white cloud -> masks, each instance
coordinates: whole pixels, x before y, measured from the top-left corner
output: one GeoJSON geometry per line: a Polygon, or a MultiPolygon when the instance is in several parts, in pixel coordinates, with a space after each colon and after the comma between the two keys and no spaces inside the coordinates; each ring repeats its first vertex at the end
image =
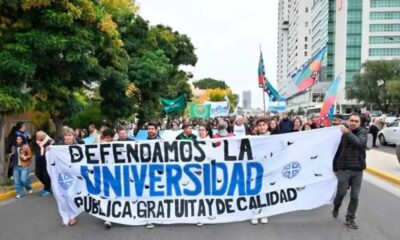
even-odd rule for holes
{"type": "Polygon", "coordinates": [[[196,48],[196,53],[199,59],[195,68],[184,68],[193,72],[195,80],[208,77],[226,81],[233,91],[241,95],[243,90],[252,90],[252,107],[262,107],[262,91],[258,88],[257,77],[257,72],[259,56],[259,46],[262,45],[265,66],[267,78],[276,86],[276,60],[278,0],[251,0],[247,1],[231,0],[171,0],[167,1],[157,0],[138,0],[141,9],[140,14],[152,24],[162,24],[171,26],[173,29],[189,36],[196,48]]]}

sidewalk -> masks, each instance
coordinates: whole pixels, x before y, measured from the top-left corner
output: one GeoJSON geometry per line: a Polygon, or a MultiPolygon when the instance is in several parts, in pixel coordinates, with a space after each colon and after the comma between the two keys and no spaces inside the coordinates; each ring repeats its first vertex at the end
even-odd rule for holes
{"type": "Polygon", "coordinates": [[[373,149],[367,151],[367,172],[384,179],[400,186],[400,164],[395,154],[391,154],[380,151],[373,149]]]}

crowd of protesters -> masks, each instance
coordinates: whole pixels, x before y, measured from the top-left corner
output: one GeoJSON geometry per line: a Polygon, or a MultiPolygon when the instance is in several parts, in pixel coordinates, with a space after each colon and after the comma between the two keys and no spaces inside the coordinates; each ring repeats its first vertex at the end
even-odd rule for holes
{"type": "MultiPolygon", "coordinates": [[[[16,198],[19,199],[25,196],[24,188],[29,195],[33,191],[29,181],[30,163],[33,155],[30,145],[35,145],[34,151],[35,163],[35,174],[45,188],[39,194],[44,197],[48,197],[52,194],[50,177],[47,172],[45,154],[49,145],[63,145],[110,142],[117,141],[135,141],[135,135],[140,130],[147,130],[147,140],[161,139],[158,131],[163,130],[181,131],[176,138],[178,140],[201,140],[213,138],[223,138],[235,136],[258,135],[272,135],[311,130],[324,127],[321,123],[319,117],[314,117],[303,119],[299,116],[295,116],[291,118],[285,113],[280,116],[277,115],[264,117],[263,115],[245,117],[241,116],[229,117],[222,117],[206,120],[185,118],[180,120],[170,120],[155,122],[150,122],[140,127],[133,124],[128,124],[123,127],[113,128],[104,124],[98,130],[94,124],[90,124],[86,129],[78,128],[74,130],[68,126],[64,126],[61,139],[52,139],[48,134],[43,131],[36,131],[35,138],[33,142],[27,131],[24,123],[18,123],[12,130],[8,138],[7,152],[10,157],[10,168],[9,177],[13,176],[15,188],[17,192],[16,198]]],[[[251,219],[251,224],[265,223],[269,222],[267,218],[251,219]]],[[[66,225],[74,225],[77,223],[76,216],[71,216],[69,221],[63,223],[66,225]]],[[[368,126],[370,121],[367,116],[361,118],[361,126],[368,126]]],[[[333,125],[340,125],[345,124],[341,118],[337,117],[333,120],[333,125]]],[[[373,125],[372,130],[380,129],[378,120],[375,127],[375,121],[373,125]]],[[[111,223],[106,221],[105,226],[110,229],[111,223]]],[[[151,228],[154,227],[151,223],[146,226],[151,228]]]]}

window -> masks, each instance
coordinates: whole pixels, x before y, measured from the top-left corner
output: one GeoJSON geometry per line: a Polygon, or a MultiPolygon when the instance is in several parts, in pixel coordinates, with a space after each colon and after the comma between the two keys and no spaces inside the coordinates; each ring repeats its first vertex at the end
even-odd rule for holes
{"type": "Polygon", "coordinates": [[[400,24],[370,24],[369,28],[370,30],[370,32],[395,32],[400,31],[400,24]]]}
{"type": "Polygon", "coordinates": [[[308,7],[306,7],[305,10],[305,12],[308,12],[308,7]]]}
{"type": "Polygon", "coordinates": [[[307,49],[308,47],[308,45],[306,43],[304,46],[304,49],[307,49]]]}
{"type": "Polygon", "coordinates": [[[371,8],[384,7],[400,7],[400,1],[398,0],[371,0],[370,5],[371,8]]]}
{"type": "Polygon", "coordinates": [[[400,42],[400,36],[370,36],[369,39],[369,43],[372,44],[399,44],[400,42]]]}
{"type": "Polygon", "coordinates": [[[373,20],[396,20],[400,19],[400,12],[398,11],[396,12],[370,12],[370,19],[373,20]]]}
{"type": "Polygon", "coordinates": [[[358,60],[361,56],[361,48],[359,47],[348,47],[346,50],[346,57],[347,59],[354,58],[358,58],[358,60]]]}
{"type": "Polygon", "coordinates": [[[305,42],[307,42],[308,41],[308,37],[305,37],[305,42]]]}
{"type": "Polygon", "coordinates": [[[308,27],[308,22],[305,22],[305,27],[308,27]]]}
{"type": "Polygon", "coordinates": [[[399,56],[400,54],[400,48],[372,48],[370,49],[369,50],[369,56],[382,56],[380,57],[387,56],[389,57],[394,56],[399,56]]]}
{"type": "Polygon", "coordinates": [[[308,56],[308,54],[306,50],[304,53],[304,56],[308,56]]]}

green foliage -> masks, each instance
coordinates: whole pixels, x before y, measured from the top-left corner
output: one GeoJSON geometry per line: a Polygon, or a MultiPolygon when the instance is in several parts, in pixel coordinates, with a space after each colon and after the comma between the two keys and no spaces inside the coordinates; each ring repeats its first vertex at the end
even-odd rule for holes
{"type": "Polygon", "coordinates": [[[206,78],[199,80],[193,83],[194,86],[200,89],[217,89],[215,88],[225,89],[229,88],[225,81],[216,80],[211,78],[206,78]]]}
{"type": "Polygon", "coordinates": [[[0,88],[0,115],[3,115],[11,113],[17,113],[22,112],[26,110],[30,107],[31,103],[31,99],[29,95],[22,93],[18,88],[10,86],[1,85],[0,88]]]}
{"type": "Polygon", "coordinates": [[[400,60],[394,60],[390,61],[382,60],[377,61],[368,61],[363,64],[363,72],[354,77],[354,81],[348,88],[348,97],[351,99],[355,99],[366,105],[377,105],[381,111],[388,112],[390,106],[399,105],[400,103],[400,95],[398,90],[400,78],[400,60]]]}
{"type": "Polygon", "coordinates": [[[102,121],[103,117],[101,113],[100,101],[94,101],[87,104],[82,111],[72,117],[66,119],[65,121],[66,125],[67,125],[73,128],[86,128],[89,124],[93,123],[97,126],[100,126],[102,121]]]}

